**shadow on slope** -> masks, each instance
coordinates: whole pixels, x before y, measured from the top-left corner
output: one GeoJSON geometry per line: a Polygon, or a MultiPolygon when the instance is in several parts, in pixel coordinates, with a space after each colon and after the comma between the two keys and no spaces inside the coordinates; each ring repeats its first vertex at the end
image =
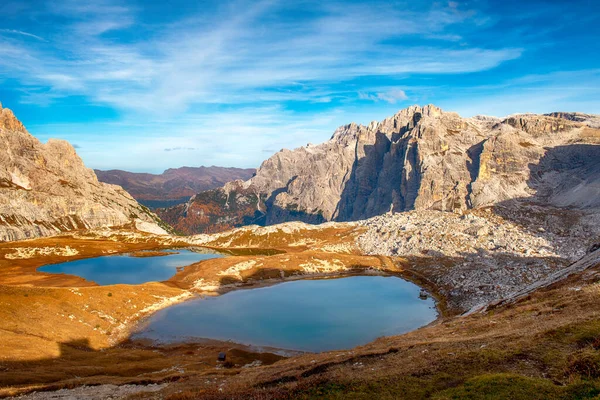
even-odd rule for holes
{"type": "Polygon", "coordinates": [[[289,187],[297,178],[297,176],[293,176],[287,183],[285,187],[280,188],[272,192],[268,199],[264,203],[266,210],[261,219],[256,221],[255,224],[263,226],[276,224],[281,222],[296,221],[300,221],[311,224],[319,224],[325,222],[327,222],[321,213],[309,213],[303,210],[299,209],[297,205],[288,205],[287,209],[274,204],[278,195],[287,191],[289,187]]]}
{"type": "Polygon", "coordinates": [[[538,164],[529,164],[530,172],[530,178],[527,183],[531,188],[536,190],[533,201],[548,204],[559,207],[582,209],[600,208],[600,145],[582,144],[559,146],[547,150],[546,154],[541,158],[538,164]]]}
{"type": "Polygon", "coordinates": [[[228,366],[240,367],[258,360],[264,365],[271,364],[285,357],[269,353],[255,353],[229,343],[177,344],[158,347],[148,346],[141,342],[126,341],[116,346],[100,350],[91,348],[88,338],[58,343],[60,354],[56,357],[30,361],[0,360],[0,397],[20,389],[26,391],[33,389],[38,390],[55,390],[86,385],[109,384],[148,384],[181,380],[184,369],[173,367],[179,365],[185,365],[185,374],[191,374],[215,368],[223,364],[216,361],[220,352],[227,352],[228,366]]]}
{"type": "Polygon", "coordinates": [[[356,148],[355,162],[344,188],[334,216],[336,221],[349,221],[369,218],[389,211],[391,206],[396,211],[405,211],[413,209],[420,184],[418,170],[418,143],[412,143],[409,137],[402,138],[403,130],[389,138],[381,132],[377,132],[375,143],[364,147],[364,156],[360,157],[356,148]],[[410,168],[405,168],[406,162],[410,168]]]}
{"type": "Polygon", "coordinates": [[[529,164],[530,176],[526,183],[534,193],[532,196],[503,201],[493,205],[493,211],[498,215],[522,227],[529,232],[543,237],[560,247],[570,240],[573,246],[579,246],[580,251],[600,241],[600,145],[584,144],[575,144],[549,148],[539,162],[529,164]]]}

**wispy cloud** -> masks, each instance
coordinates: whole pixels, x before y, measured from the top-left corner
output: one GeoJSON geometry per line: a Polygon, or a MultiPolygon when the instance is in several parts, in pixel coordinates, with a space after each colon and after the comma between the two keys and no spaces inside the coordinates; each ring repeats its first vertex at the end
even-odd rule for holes
{"type": "Polygon", "coordinates": [[[29,38],[33,38],[40,41],[46,42],[47,41],[43,38],[34,34],[18,30],[12,29],[0,29],[0,33],[19,35],[24,36],[29,38]]]}
{"type": "MultiPolygon", "coordinates": [[[[109,32],[126,31],[139,21],[134,9],[105,2],[91,5],[68,1],[50,7],[52,12],[69,16],[69,22],[61,26],[54,49],[43,49],[19,44],[19,54],[26,54],[33,61],[12,70],[29,86],[49,86],[48,96],[79,94],[87,96],[97,102],[125,110],[148,112],[160,109],[164,112],[181,112],[194,104],[213,103],[232,104],[249,102],[273,88],[301,82],[315,84],[334,81],[342,82],[365,76],[390,76],[431,73],[450,74],[485,70],[520,56],[522,50],[513,48],[500,49],[415,47],[407,41],[414,34],[444,34],[444,29],[455,24],[463,24],[469,15],[457,11],[455,6],[441,7],[437,6],[423,12],[408,11],[385,4],[368,5],[322,4],[314,3],[316,17],[305,20],[297,20],[286,15],[288,5],[274,1],[247,2],[243,1],[216,10],[209,24],[204,18],[190,17],[165,26],[157,26],[150,38],[124,43],[104,35],[109,32]]],[[[329,92],[305,100],[317,102],[329,102],[333,93],[329,92]]],[[[8,64],[14,61],[10,58],[0,63],[8,64]]],[[[392,97],[379,98],[389,102],[392,97]]]]}
{"type": "Polygon", "coordinates": [[[385,92],[372,93],[362,92],[358,92],[358,97],[361,99],[375,101],[384,101],[393,104],[397,103],[399,101],[407,100],[408,96],[406,95],[405,91],[398,89],[392,89],[385,92]]]}
{"type": "Polygon", "coordinates": [[[35,126],[30,126],[42,141],[58,135],[67,140],[81,144],[81,149],[77,151],[91,167],[103,169],[118,168],[135,171],[148,171],[159,172],[171,166],[230,165],[245,167],[258,167],[264,158],[283,148],[293,148],[305,145],[309,142],[318,143],[331,134],[336,127],[344,122],[345,116],[335,111],[325,112],[307,119],[278,107],[247,107],[230,111],[205,114],[189,114],[179,119],[161,118],[146,122],[137,119],[110,123],[76,123],[35,126]],[[124,136],[119,135],[119,140],[110,140],[105,132],[129,132],[124,136]],[[85,129],[86,135],[80,135],[85,129]]]}
{"type": "Polygon", "coordinates": [[[405,103],[433,103],[471,115],[481,112],[495,114],[527,110],[546,111],[579,107],[594,111],[599,103],[591,65],[597,62],[591,38],[599,29],[591,18],[574,18],[569,5],[545,6],[542,0],[524,3],[522,13],[515,14],[512,8],[487,1],[392,2],[380,0],[326,1],[238,0],[186,2],[185,11],[151,2],[100,0],[89,3],[76,0],[41,1],[34,7],[9,0],[0,6],[0,11],[8,9],[0,30],[0,94],[33,108],[33,122],[24,121],[38,137],[61,136],[80,144],[82,157],[96,168],[156,169],[203,163],[255,167],[271,150],[319,142],[329,137],[336,126],[353,121],[364,123],[391,115],[405,103]],[[97,122],[80,123],[91,109],[103,111],[97,122]],[[57,126],[41,120],[42,116],[62,122],[57,126]]]}
{"type": "Polygon", "coordinates": [[[197,148],[191,147],[173,147],[171,148],[166,148],[163,150],[167,152],[176,151],[192,151],[197,150],[197,148]]]}

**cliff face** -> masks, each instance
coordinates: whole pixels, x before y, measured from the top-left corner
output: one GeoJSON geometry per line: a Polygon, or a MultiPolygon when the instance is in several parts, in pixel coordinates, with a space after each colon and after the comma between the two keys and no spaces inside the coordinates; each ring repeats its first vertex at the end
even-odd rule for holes
{"type": "Polygon", "coordinates": [[[126,192],[118,186],[100,183],[91,169],[86,168],[72,146],[66,141],[51,139],[44,145],[27,132],[22,123],[17,120],[12,111],[0,106],[0,241],[9,241],[57,234],[71,230],[123,225],[133,222],[141,229],[161,233],[166,232],[158,226],[159,219],[145,208],[141,206],[126,192]]]}
{"type": "Polygon", "coordinates": [[[255,169],[228,168],[213,166],[209,167],[185,167],[165,170],[162,174],[135,173],[119,170],[111,170],[107,171],[95,170],[99,181],[121,186],[139,202],[151,208],[166,207],[187,202],[192,195],[204,191],[220,187],[229,181],[249,179],[254,173],[255,169]]]}
{"type": "Polygon", "coordinates": [[[191,233],[206,231],[209,225],[188,225],[186,221],[192,216],[189,211],[210,204],[214,212],[206,221],[231,221],[229,212],[242,190],[264,200],[248,208],[249,216],[259,223],[271,224],[293,220],[315,223],[332,220],[345,221],[369,218],[390,211],[426,210],[456,211],[487,206],[516,198],[547,205],[578,207],[598,207],[600,195],[597,170],[600,157],[600,130],[596,129],[597,116],[574,113],[557,113],[550,115],[522,114],[501,119],[492,117],[464,118],[430,105],[424,107],[412,106],[380,122],[373,122],[368,126],[353,124],[340,127],[328,142],[318,145],[280,151],[264,162],[251,179],[232,188],[217,189],[210,194],[197,195],[182,209],[169,211],[169,222],[177,224],[181,230],[191,233]],[[205,202],[206,197],[215,198],[217,193],[230,199],[227,203],[205,202]]]}

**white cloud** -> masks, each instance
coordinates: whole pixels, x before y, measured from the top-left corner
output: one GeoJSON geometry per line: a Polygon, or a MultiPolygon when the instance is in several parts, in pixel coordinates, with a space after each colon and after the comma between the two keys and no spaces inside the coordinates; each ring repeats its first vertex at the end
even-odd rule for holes
{"type": "MultiPolygon", "coordinates": [[[[51,11],[67,16],[71,19],[54,35],[53,48],[41,48],[19,43],[17,53],[10,53],[0,63],[27,86],[50,87],[46,92],[51,100],[60,95],[85,95],[95,102],[130,111],[176,113],[184,111],[194,104],[235,104],[253,102],[257,97],[265,100],[297,96],[302,101],[327,102],[340,93],[331,88],[287,94],[274,92],[269,89],[301,82],[316,86],[326,83],[346,81],[365,76],[393,76],[428,73],[440,74],[474,72],[492,68],[507,60],[519,57],[522,50],[510,48],[499,49],[414,47],[402,37],[418,34],[443,36],[446,27],[465,22],[466,14],[459,12],[455,6],[435,6],[425,13],[418,13],[383,4],[366,6],[335,3],[313,4],[316,17],[309,20],[278,21],[278,12],[288,5],[274,1],[239,2],[216,11],[212,19],[190,17],[165,26],[155,26],[152,35],[127,43],[119,43],[103,34],[130,28],[138,24],[136,10],[105,1],[91,5],[71,0],[52,5],[51,11]],[[26,64],[17,62],[25,53],[30,60],[26,64]]],[[[377,93],[376,97],[383,101],[391,102],[401,100],[397,94],[377,93]]]]}
{"type": "Polygon", "coordinates": [[[376,101],[384,101],[388,103],[393,104],[397,103],[398,101],[407,100],[408,96],[406,95],[405,91],[398,89],[392,89],[385,92],[372,93],[360,92],[358,94],[359,98],[362,99],[376,101]]]}
{"type": "Polygon", "coordinates": [[[43,38],[34,34],[18,30],[12,29],[0,29],[0,33],[12,34],[19,35],[27,37],[36,39],[40,41],[46,42],[47,41],[43,38]]]}
{"type": "Polygon", "coordinates": [[[43,141],[54,136],[77,143],[82,147],[77,151],[89,167],[101,169],[117,168],[135,171],[148,171],[159,172],[170,167],[209,165],[221,165],[245,167],[258,167],[263,160],[271,155],[263,152],[265,148],[278,151],[282,148],[295,148],[310,142],[317,143],[327,139],[333,132],[335,128],[345,122],[347,116],[334,111],[323,113],[311,118],[302,117],[278,107],[240,108],[230,112],[219,112],[208,114],[189,114],[180,119],[159,118],[145,123],[137,119],[111,123],[77,123],[53,125],[34,125],[27,128],[43,141]],[[125,130],[128,135],[120,135],[125,130]]]}

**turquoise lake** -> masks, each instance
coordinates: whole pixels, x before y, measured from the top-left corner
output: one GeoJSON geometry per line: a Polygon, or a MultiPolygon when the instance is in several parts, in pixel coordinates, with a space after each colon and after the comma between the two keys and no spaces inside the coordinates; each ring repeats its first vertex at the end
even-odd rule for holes
{"type": "Polygon", "coordinates": [[[51,273],[61,273],[75,275],[94,282],[100,285],[123,284],[139,284],[147,282],[168,280],[176,273],[178,269],[206,259],[223,257],[223,255],[206,251],[198,252],[182,249],[166,251],[176,253],[162,256],[138,257],[127,255],[113,255],[79,260],[40,267],[37,271],[51,273]]]}
{"type": "Polygon", "coordinates": [[[313,352],[350,348],[370,342],[379,337],[401,334],[428,324],[438,317],[434,301],[430,298],[423,300],[419,298],[420,287],[397,277],[373,276],[354,276],[336,279],[291,281],[267,287],[233,291],[216,297],[200,298],[175,305],[156,313],[145,323],[143,328],[133,335],[133,339],[149,339],[159,343],[200,342],[204,339],[227,341],[254,346],[313,352]]]}

